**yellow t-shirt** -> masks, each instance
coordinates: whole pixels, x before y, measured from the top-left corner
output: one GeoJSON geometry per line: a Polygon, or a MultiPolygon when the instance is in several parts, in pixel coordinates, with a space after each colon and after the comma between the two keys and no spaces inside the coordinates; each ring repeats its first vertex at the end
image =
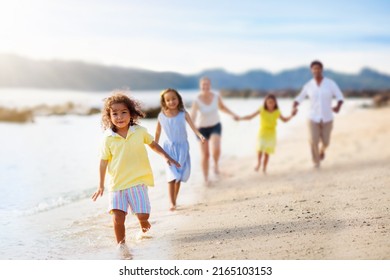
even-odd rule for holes
{"type": "Polygon", "coordinates": [[[276,131],[277,121],[280,115],[280,113],[279,109],[275,109],[272,113],[267,110],[262,106],[259,110],[260,110],[260,125],[259,136],[271,136],[276,133],[276,131]]]}
{"type": "Polygon", "coordinates": [[[137,125],[133,126],[130,126],[126,139],[117,134],[110,129],[106,130],[101,152],[101,159],[108,160],[108,173],[110,176],[110,180],[109,187],[110,191],[116,191],[126,189],[139,184],[144,184],[148,186],[154,186],[154,180],[150,164],[145,146],[145,144],[151,144],[154,140],[144,127],[137,125]]]}

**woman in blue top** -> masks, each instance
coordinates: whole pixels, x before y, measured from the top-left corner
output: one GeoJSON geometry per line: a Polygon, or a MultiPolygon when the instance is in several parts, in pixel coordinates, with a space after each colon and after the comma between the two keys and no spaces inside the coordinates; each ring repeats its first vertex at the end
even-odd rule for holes
{"type": "Polygon", "coordinates": [[[195,126],[192,121],[189,115],[185,110],[182,98],[178,92],[174,89],[169,88],[161,92],[161,104],[162,110],[158,117],[158,121],[155,136],[155,140],[158,144],[161,133],[161,129],[166,133],[167,138],[163,145],[165,151],[181,165],[181,168],[170,166],[166,168],[166,174],[168,183],[171,206],[169,210],[174,211],[176,208],[176,202],[180,187],[181,182],[186,182],[190,175],[190,171],[191,167],[189,151],[189,144],[187,138],[186,121],[203,143],[205,139],[195,126]]]}

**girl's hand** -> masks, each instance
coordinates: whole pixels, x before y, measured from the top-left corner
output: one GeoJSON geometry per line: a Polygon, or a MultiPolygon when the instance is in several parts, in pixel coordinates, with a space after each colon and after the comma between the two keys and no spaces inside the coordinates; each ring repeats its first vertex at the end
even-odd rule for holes
{"type": "Polygon", "coordinates": [[[95,202],[98,197],[103,195],[104,190],[104,186],[100,186],[97,191],[93,194],[92,198],[93,202],[94,200],[95,202]]]}
{"type": "Polygon", "coordinates": [[[294,108],[293,108],[292,112],[292,116],[295,116],[297,114],[298,110],[296,107],[294,108]]]}
{"type": "Polygon", "coordinates": [[[206,141],[205,137],[201,134],[197,136],[199,137],[199,138],[202,143],[204,143],[206,141]]]}
{"type": "Polygon", "coordinates": [[[170,167],[172,164],[174,165],[178,168],[182,167],[181,166],[178,162],[171,158],[167,158],[167,163],[170,167]]]}

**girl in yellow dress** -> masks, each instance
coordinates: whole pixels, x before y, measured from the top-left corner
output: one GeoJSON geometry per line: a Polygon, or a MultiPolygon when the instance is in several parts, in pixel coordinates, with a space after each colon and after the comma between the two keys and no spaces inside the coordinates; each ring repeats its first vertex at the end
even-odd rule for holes
{"type": "Polygon", "coordinates": [[[276,144],[276,132],[277,120],[280,119],[285,122],[289,121],[297,112],[296,108],[292,113],[291,116],[287,117],[282,116],[278,107],[277,101],[274,95],[271,94],[266,96],[264,101],[264,105],[254,112],[254,113],[247,116],[237,118],[237,120],[250,120],[260,114],[260,127],[258,137],[258,161],[256,166],[255,171],[259,170],[261,166],[261,162],[264,152],[263,171],[266,174],[266,170],[269,159],[269,155],[274,153],[275,148],[276,144]]]}

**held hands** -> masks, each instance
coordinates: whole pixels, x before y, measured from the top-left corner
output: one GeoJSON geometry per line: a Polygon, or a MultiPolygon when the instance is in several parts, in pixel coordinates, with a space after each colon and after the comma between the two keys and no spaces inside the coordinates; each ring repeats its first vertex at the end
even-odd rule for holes
{"type": "Polygon", "coordinates": [[[340,107],[338,106],[334,106],[336,107],[332,107],[334,108],[332,109],[334,113],[339,113],[340,109],[340,107]]]}
{"type": "Polygon", "coordinates": [[[292,110],[291,116],[295,116],[297,114],[298,110],[295,106],[292,110]]]}
{"type": "Polygon", "coordinates": [[[104,190],[104,186],[100,186],[94,194],[93,193],[92,200],[95,201],[96,201],[96,200],[98,197],[103,195],[104,190]]]}
{"type": "Polygon", "coordinates": [[[232,115],[232,117],[235,121],[239,120],[240,117],[234,113],[232,113],[231,117],[232,115]]]}

